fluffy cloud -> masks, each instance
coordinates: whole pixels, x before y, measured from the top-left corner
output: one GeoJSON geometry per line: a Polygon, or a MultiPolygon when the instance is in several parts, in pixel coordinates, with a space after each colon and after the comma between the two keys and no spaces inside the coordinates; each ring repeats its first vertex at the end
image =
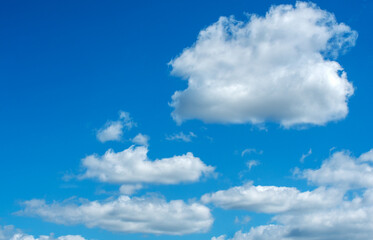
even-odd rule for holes
{"type": "Polygon", "coordinates": [[[299,175],[307,180],[311,183],[318,185],[333,186],[337,186],[345,188],[364,188],[373,187],[373,167],[372,162],[368,162],[373,151],[372,150],[368,152],[363,154],[358,158],[354,158],[347,152],[338,152],[333,154],[330,159],[323,162],[321,168],[314,170],[309,169],[304,171],[299,175]]]}
{"type": "Polygon", "coordinates": [[[370,151],[363,154],[359,157],[359,161],[366,162],[373,162],[373,149],[370,150],[370,151]]]}
{"type": "Polygon", "coordinates": [[[119,115],[119,120],[115,121],[108,121],[105,125],[105,126],[98,130],[96,135],[97,139],[101,142],[114,141],[119,141],[121,138],[123,134],[123,128],[126,127],[127,129],[131,129],[132,127],[136,125],[136,124],[131,118],[129,113],[120,110],[119,115]]]}
{"type": "Polygon", "coordinates": [[[341,200],[342,193],[334,189],[327,190],[324,188],[319,188],[313,191],[300,192],[297,188],[269,186],[254,186],[250,183],[245,185],[231,188],[227,190],[224,190],[202,196],[201,200],[205,203],[213,203],[217,206],[227,209],[238,209],[266,213],[278,213],[290,211],[300,211],[311,210],[317,208],[325,208],[333,206],[341,200]]]}
{"type": "Polygon", "coordinates": [[[79,235],[71,235],[61,236],[57,238],[54,237],[53,234],[49,235],[50,236],[43,235],[38,238],[31,235],[25,234],[23,233],[19,230],[15,230],[13,226],[7,226],[1,227],[0,225],[0,240],[84,240],[86,239],[79,235]]]}
{"type": "Polygon", "coordinates": [[[130,233],[145,233],[160,234],[181,235],[190,233],[203,232],[207,231],[214,222],[209,209],[205,206],[198,203],[193,203],[187,204],[181,200],[177,200],[168,202],[159,198],[131,198],[127,196],[121,196],[116,199],[111,198],[101,202],[84,200],[77,204],[68,202],[47,204],[44,200],[32,200],[24,202],[25,209],[18,214],[33,216],[38,216],[49,222],[68,225],[83,224],[90,228],[96,227],[111,231],[130,233]]]}
{"type": "Polygon", "coordinates": [[[149,136],[148,136],[140,133],[136,135],[132,140],[133,143],[145,146],[149,145],[148,144],[149,138],[150,140],[149,136]]]}
{"type": "MultiPolygon", "coordinates": [[[[299,173],[299,174],[320,187],[310,192],[299,192],[296,188],[270,187],[256,187],[247,185],[203,196],[202,201],[211,202],[222,207],[232,209],[242,209],[259,212],[272,213],[276,214],[272,219],[273,224],[254,227],[247,233],[237,232],[230,240],[338,240],[342,239],[359,240],[370,239],[373,234],[373,189],[372,182],[373,172],[367,162],[372,150],[356,158],[345,152],[337,152],[323,162],[322,166],[315,170],[306,170],[299,173]]],[[[212,239],[226,240],[227,236],[223,235],[212,239]]]]}
{"type": "Polygon", "coordinates": [[[80,178],[96,178],[103,182],[120,183],[120,184],[129,183],[147,183],[170,184],[176,184],[182,182],[194,182],[199,180],[202,175],[208,175],[214,172],[214,167],[205,165],[198,157],[194,157],[192,153],[188,153],[184,155],[150,161],[147,156],[148,148],[145,146],[131,146],[131,147],[121,152],[116,153],[112,150],[108,150],[103,156],[90,155],[82,160],[82,165],[86,168],[86,172],[80,178]]]}
{"type": "Polygon", "coordinates": [[[288,127],[298,124],[309,124],[322,125],[330,121],[341,119],[347,115],[348,111],[347,101],[354,91],[353,87],[339,63],[331,59],[349,47],[354,45],[358,34],[343,23],[337,23],[333,14],[320,9],[315,4],[299,2],[294,7],[290,5],[281,5],[272,7],[264,17],[252,15],[247,22],[238,21],[233,18],[221,17],[218,21],[199,33],[198,39],[192,47],[186,49],[177,57],[170,62],[172,69],[172,74],[188,79],[188,88],[174,93],[170,104],[174,109],[172,116],[178,123],[190,119],[200,119],[206,122],[227,123],[261,123],[267,121],[279,122],[283,126],[288,127]]]}

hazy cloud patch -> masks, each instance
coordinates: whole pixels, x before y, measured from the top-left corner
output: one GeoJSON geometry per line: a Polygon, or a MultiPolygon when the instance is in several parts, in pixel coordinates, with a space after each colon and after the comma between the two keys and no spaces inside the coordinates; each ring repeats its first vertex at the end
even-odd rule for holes
{"type": "Polygon", "coordinates": [[[192,140],[192,138],[196,138],[197,137],[193,132],[189,132],[189,134],[185,134],[182,132],[178,132],[180,133],[171,134],[173,135],[166,136],[166,140],[173,141],[178,141],[191,142],[192,140]]]}

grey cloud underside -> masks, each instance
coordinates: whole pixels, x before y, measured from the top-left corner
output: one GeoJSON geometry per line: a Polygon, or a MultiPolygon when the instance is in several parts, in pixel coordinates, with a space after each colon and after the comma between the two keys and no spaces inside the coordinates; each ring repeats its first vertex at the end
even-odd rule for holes
{"type": "Polygon", "coordinates": [[[348,82],[346,74],[338,62],[327,59],[325,55],[337,57],[338,53],[353,45],[358,35],[343,23],[337,23],[333,15],[311,4],[298,2],[295,7],[288,5],[283,5],[272,7],[265,17],[252,16],[246,23],[231,18],[221,17],[217,22],[200,32],[198,39],[192,47],[186,49],[177,57],[170,62],[172,68],[172,74],[185,78],[188,82],[188,88],[182,91],[176,91],[172,97],[171,105],[174,109],[171,116],[179,123],[189,119],[200,119],[205,122],[228,123],[261,123],[267,121],[279,122],[283,126],[288,127],[299,124],[311,124],[322,125],[330,121],[342,119],[347,115],[348,111],[347,101],[354,91],[352,84],[348,82]]]}
{"type": "MultiPolygon", "coordinates": [[[[240,231],[235,234],[231,240],[336,240],[344,239],[355,240],[369,240],[373,234],[373,186],[372,182],[373,174],[373,162],[371,156],[373,149],[356,158],[345,151],[334,153],[330,158],[325,160],[319,169],[308,169],[295,173],[298,177],[307,179],[310,183],[318,187],[311,191],[301,192],[295,188],[271,186],[256,186],[248,184],[204,195],[201,200],[205,203],[212,203],[217,206],[227,209],[240,209],[254,212],[276,214],[272,219],[273,224],[254,227],[247,233],[240,231]]],[[[229,239],[224,235],[212,239],[219,240],[229,239]]]]}

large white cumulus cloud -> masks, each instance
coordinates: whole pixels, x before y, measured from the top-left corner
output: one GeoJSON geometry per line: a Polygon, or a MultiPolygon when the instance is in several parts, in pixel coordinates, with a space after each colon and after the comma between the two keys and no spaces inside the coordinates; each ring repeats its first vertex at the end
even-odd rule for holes
{"type": "Polygon", "coordinates": [[[49,204],[42,200],[36,199],[24,202],[25,209],[18,214],[33,216],[38,216],[48,221],[56,223],[69,225],[74,224],[83,224],[89,227],[96,227],[112,231],[130,233],[149,233],[158,234],[181,235],[190,233],[203,232],[207,231],[213,223],[213,219],[210,212],[209,208],[199,203],[186,203],[180,200],[175,200],[168,202],[160,198],[151,198],[137,197],[132,198],[128,196],[123,195],[115,199],[110,198],[105,201],[91,201],[85,200],[79,203],[68,202],[60,203],[56,202],[49,204]]]}
{"type": "Polygon", "coordinates": [[[331,59],[336,57],[338,53],[355,44],[357,33],[344,24],[337,22],[333,14],[320,9],[315,4],[299,2],[294,6],[290,5],[281,5],[272,7],[264,17],[253,16],[246,22],[236,20],[232,17],[221,17],[218,21],[199,33],[198,39],[192,47],[186,49],[177,57],[170,62],[172,68],[172,74],[188,79],[188,88],[174,93],[171,104],[174,109],[172,116],[179,123],[188,119],[200,119],[206,122],[229,123],[259,123],[267,121],[277,122],[286,127],[298,124],[312,124],[321,125],[331,121],[344,118],[348,112],[347,100],[354,92],[353,87],[339,63],[331,59]]]}

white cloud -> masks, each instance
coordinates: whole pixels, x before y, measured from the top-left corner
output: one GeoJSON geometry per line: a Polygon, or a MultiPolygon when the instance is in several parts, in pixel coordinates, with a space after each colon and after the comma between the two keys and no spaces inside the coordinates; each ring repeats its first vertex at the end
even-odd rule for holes
{"type": "Polygon", "coordinates": [[[74,235],[72,235],[63,236],[56,238],[55,238],[52,236],[39,236],[39,238],[35,238],[34,236],[20,233],[13,235],[11,239],[10,237],[10,240],[84,240],[86,239],[80,236],[74,235]]]}
{"type": "Polygon", "coordinates": [[[138,190],[142,189],[143,186],[140,184],[126,184],[121,186],[119,191],[120,191],[121,194],[127,195],[131,195],[137,191],[138,190]]]}
{"type": "Polygon", "coordinates": [[[145,146],[149,145],[148,144],[149,138],[150,140],[149,136],[148,136],[140,133],[136,135],[132,140],[133,143],[145,146]]]}
{"type": "Polygon", "coordinates": [[[261,163],[260,162],[256,160],[251,160],[246,163],[246,164],[249,170],[251,170],[252,167],[257,166],[261,163]]]}
{"type": "Polygon", "coordinates": [[[354,158],[347,152],[335,152],[330,158],[323,162],[321,168],[314,170],[309,169],[304,171],[300,174],[300,177],[306,178],[309,182],[317,185],[334,186],[338,186],[344,188],[364,188],[373,187],[373,167],[372,162],[361,162],[362,159],[369,159],[370,152],[361,155],[359,159],[354,158]]]}
{"type": "Polygon", "coordinates": [[[369,150],[371,151],[362,154],[359,158],[360,161],[365,162],[373,162],[373,149],[369,150]]]}
{"type": "Polygon", "coordinates": [[[222,235],[218,237],[212,237],[211,240],[225,240],[226,238],[226,236],[224,235],[222,235]]]}
{"type": "Polygon", "coordinates": [[[373,221],[371,217],[373,212],[372,202],[368,203],[365,198],[357,198],[351,201],[345,201],[341,204],[333,208],[321,211],[317,208],[313,212],[301,213],[291,213],[278,216],[274,218],[279,224],[266,225],[254,227],[247,233],[237,232],[231,240],[313,240],[339,240],[343,239],[356,240],[365,240],[370,239],[373,234],[373,221]]]}
{"type": "Polygon", "coordinates": [[[180,140],[186,142],[191,142],[193,137],[194,138],[197,137],[193,132],[189,132],[189,134],[185,134],[182,132],[178,133],[176,133],[172,135],[166,137],[166,140],[172,141],[176,140],[180,140]]]}
{"type": "MultiPolygon", "coordinates": [[[[234,237],[229,239],[230,240],[292,240],[292,238],[285,238],[284,236],[286,231],[283,226],[273,225],[267,225],[263,226],[260,226],[255,228],[251,228],[250,232],[248,233],[242,233],[242,231],[239,231],[235,233],[234,237]]],[[[227,239],[225,235],[223,235],[215,239],[219,240],[225,240],[227,239]]],[[[214,237],[211,239],[214,240],[214,237]]]]}
{"type": "MultiPolygon", "coordinates": [[[[372,151],[362,154],[359,158],[355,158],[346,152],[336,152],[329,159],[325,160],[320,168],[316,170],[306,170],[298,173],[319,187],[311,192],[300,192],[296,189],[270,186],[264,187],[247,185],[203,196],[204,202],[212,202],[218,206],[231,209],[242,209],[259,212],[272,213],[276,214],[272,219],[273,224],[254,227],[247,233],[238,232],[229,240],[338,240],[342,239],[357,240],[369,240],[373,234],[373,188],[372,180],[373,171],[367,162],[362,162],[372,151]]],[[[227,239],[223,234],[220,239],[227,239]]]]}
{"type": "Polygon", "coordinates": [[[248,216],[244,216],[241,220],[240,218],[236,216],[235,221],[236,224],[246,224],[251,221],[251,217],[248,216]]]}
{"type": "Polygon", "coordinates": [[[123,134],[123,125],[121,121],[109,121],[111,122],[107,122],[104,127],[97,131],[97,138],[100,142],[113,141],[119,141],[121,138],[123,134]]]}
{"type": "Polygon", "coordinates": [[[182,182],[194,182],[199,180],[204,175],[208,175],[214,173],[214,167],[205,165],[198,157],[194,157],[190,152],[184,155],[168,158],[158,159],[153,161],[149,160],[147,156],[148,148],[145,146],[132,146],[123,151],[116,153],[111,149],[106,152],[103,156],[91,155],[82,160],[82,164],[86,171],[80,178],[96,178],[103,182],[118,183],[122,184],[129,183],[144,183],[167,184],[176,184],[182,182]]]}
{"type": "Polygon", "coordinates": [[[108,121],[105,125],[105,126],[98,130],[96,135],[97,139],[101,142],[114,141],[119,141],[121,138],[123,134],[123,128],[126,127],[126,129],[130,129],[137,124],[131,118],[129,113],[123,111],[119,111],[119,120],[115,121],[108,121]]]}
{"type": "Polygon", "coordinates": [[[127,112],[121,111],[119,113],[119,118],[123,123],[123,124],[127,129],[131,129],[133,127],[137,125],[130,116],[131,115],[127,112]]]}
{"type": "Polygon", "coordinates": [[[341,196],[343,196],[340,191],[333,189],[328,190],[324,188],[319,188],[313,191],[301,192],[295,188],[288,187],[266,186],[254,186],[250,183],[243,186],[234,187],[227,190],[223,190],[210,194],[205,194],[201,199],[203,203],[212,203],[217,206],[227,209],[235,209],[244,210],[262,213],[278,213],[290,211],[303,211],[315,209],[332,207],[341,200],[341,196]]]}
{"type": "Polygon", "coordinates": [[[10,225],[2,227],[0,225],[0,240],[84,240],[86,239],[79,235],[70,235],[62,236],[55,238],[53,234],[52,234],[48,236],[46,235],[42,235],[38,237],[34,237],[34,236],[23,233],[19,230],[14,229],[14,227],[10,225]]]}
{"type": "Polygon", "coordinates": [[[342,23],[337,23],[333,14],[320,9],[314,4],[301,2],[297,2],[295,6],[286,5],[273,6],[264,17],[252,15],[247,22],[238,21],[233,18],[222,17],[215,23],[200,32],[197,40],[193,46],[184,50],[181,54],[170,62],[172,68],[172,74],[188,79],[188,88],[174,93],[170,104],[174,109],[172,117],[179,123],[189,119],[200,119],[205,122],[226,123],[248,123],[258,124],[267,121],[279,122],[283,126],[288,127],[299,124],[309,124],[322,125],[330,121],[344,119],[348,112],[347,100],[354,92],[352,84],[348,82],[346,74],[338,62],[326,58],[336,57],[338,53],[355,44],[357,33],[342,23]]]}
{"type": "Polygon", "coordinates": [[[304,163],[304,160],[312,154],[312,149],[308,149],[310,150],[305,154],[302,154],[301,159],[300,157],[300,162],[303,163],[304,163]]]}
{"type": "Polygon", "coordinates": [[[241,155],[242,157],[247,154],[255,153],[258,154],[263,154],[263,152],[264,151],[260,150],[259,151],[253,148],[247,148],[249,149],[244,149],[241,153],[241,155]]]}
{"type": "Polygon", "coordinates": [[[63,203],[56,202],[49,204],[42,200],[34,199],[23,203],[25,207],[19,214],[30,216],[37,216],[47,221],[67,225],[83,224],[90,228],[96,227],[111,231],[130,233],[146,233],[159,234],[180,235],[207,231],[214,222],[209,209],[204,205],[197,203],[186,203],[180,200],[176,200],[168,202],[159,198],[131,198],[128,196],[121,196],[116,199],[110,198],[104,201],[93,201],[83,200],[79,203],[72,203],[68,201],[63,203]]]}

